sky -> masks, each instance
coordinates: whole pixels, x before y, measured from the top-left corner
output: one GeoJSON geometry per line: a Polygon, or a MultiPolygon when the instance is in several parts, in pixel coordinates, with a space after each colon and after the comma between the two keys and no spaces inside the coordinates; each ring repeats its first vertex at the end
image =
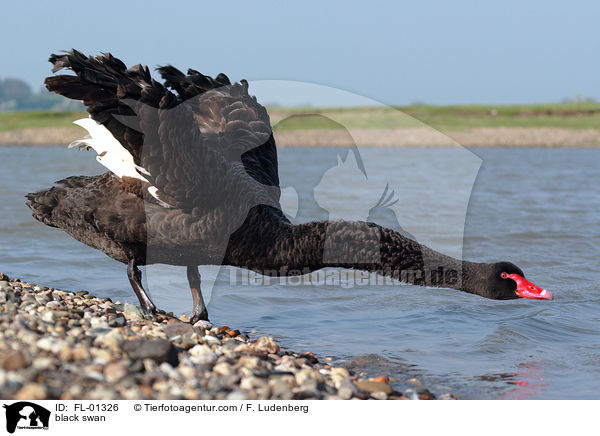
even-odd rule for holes
{"type": "MultiPolygon", "coordinates": [[[[600,1],[509,0],[493,1],[334,1],[270,2],[134,1],[70,2],[55,0],[49,2],[3,2],[0,20],[0,39],[3,43],[0,65],[0,78],[15,77],[24,79],[35,89],[41,88],[44,77],[52,73],[47,59],[50,53],[72,48],[91,54],[109,51],[129,65],[140,63],[153,67],[170,63],[181,69],[191,67],[211,76],[223,71],[233,80],[288,80],[306,82],[337,88],[387,104],[402,105],[419,102],[439,105],[481,103],[497,104],[557,102],[578,96],[600,100],[600,33],[598,29],[600,1]]],[[[360,105],[360,99],[339,99],[339,93],[328,94],[319,86],[318,95],[305,92],[265,90],[258,97],[262,102],[286,105],[360,105]]]]}

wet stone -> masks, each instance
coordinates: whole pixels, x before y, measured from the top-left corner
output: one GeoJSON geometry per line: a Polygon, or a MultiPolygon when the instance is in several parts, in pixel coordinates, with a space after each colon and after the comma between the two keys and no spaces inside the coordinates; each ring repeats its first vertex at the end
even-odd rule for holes
{"type": "Polygon", "coordinates": [[[389,395],[392,393],[392,388],[386,383],[370,381],[361,380],[356,382],[356,385],[358,389],[371,393],[378,392],[383,392],[389,395]]]}
{"type": "Polygon", "coordinates": [[[371,397],[377,400],[386,400],[388,399],[388,395],[384,392],[380,391],[376,392],[371,393],[371,397]]]}
{"type": "Polygon", "coordinates": [[[357,387],[355,385],[350,378],[346,378],[341,381],[338,390],[338,395],[343,399],[349,399],[356,395],[358,391],[357,387]]]}
{"type": "Polygon", "coordinates": [[[139,320],[144,319],[145,316],[141,308],[132,304],[126,303],[125,302],[123,313],[124,317],[128,320],[139,320]]]}
{"type": "Polygon", "coordinates": [[[434,395],[430,392],[428,390],[424,390],[420,392],[419,391],[418,396],[419,400],[433,400],[435,399],[435,395],[434,395]]]}
{"type": "Polygon", "coordinates": [[[418,394],[417,393],[414,389],[406,389],[404,392],[404,396],[410,400],[418,400],[419,398],[418,394]]]}
{"type": "Polygon", "coordinates": [[[212,324],[208,321],[203,320],[199,320],[192,326],[202,328],[206,330],[210,330],[213,328],[212,324]]]}

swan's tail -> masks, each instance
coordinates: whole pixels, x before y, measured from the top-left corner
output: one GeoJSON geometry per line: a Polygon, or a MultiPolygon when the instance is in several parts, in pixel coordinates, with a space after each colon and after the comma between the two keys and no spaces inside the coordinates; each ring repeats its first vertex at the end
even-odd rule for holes
{"type": "Polygon", "coordinates": [[[37,220],[51,227],[58,227],[53,212],[67,192],[71,188],[77,188],[86,185],[94,177],[88,176],[73,176],[56,182],[58,184],[49,189],[42,190],[32,193],[28,193],[25,197],[29,200],[25,203],[31,209],[33,217],[37,220]]]}

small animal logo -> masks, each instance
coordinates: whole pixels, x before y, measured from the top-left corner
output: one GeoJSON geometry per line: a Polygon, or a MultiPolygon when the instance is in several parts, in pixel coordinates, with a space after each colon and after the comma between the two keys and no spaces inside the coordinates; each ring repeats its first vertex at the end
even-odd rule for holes
{"type": "Polygon", "coordinates": [[[9,433],[14,433],[17,428],[22,429],[48,429],[51,412],[45,408],[32,402],[22,401],[8,405],[4,405],[6,417],[6,428],[9,433]]]}
{"type": "Polygon", "coordinates": [[[363,198],[360,194],[363,190],[369,191],[374,189],[373,182],[369,180],[364,170],[360,167],[354,154],[348,151],[345,158],[338,154],[337,159],[337,165],[326,170],[322,176],[320,183],[314,188],[314,196],[315,200],[319,206],[328,211],[330,220],[348,219],[355,220],[365,220],[374,202],[365,202],[363,198]],[[340,192],[346,192],[348,195],[340,195],[340,192]]]}

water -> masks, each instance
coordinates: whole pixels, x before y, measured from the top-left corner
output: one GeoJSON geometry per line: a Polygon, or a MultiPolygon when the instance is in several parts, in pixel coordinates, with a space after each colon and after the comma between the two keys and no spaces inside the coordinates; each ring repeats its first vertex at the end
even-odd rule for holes
{"type": "MultiPolygon", "coordinates": [[[[363,218],[380,197],[386,182],[396,191],[395,216],[384,213],[378,216],[440,250],[478,261],[510,260],[519,265],[533,282],[552,291],[555,301],[516,300],[494,301],[449,289],[430,289],[406,285],[352,286],[352,276],[344,275],[336,286],[315,280],[307,283],[230,284],[240,271],[202,267],[204,290],[212,322],[276,337],[283,346],[299,351],[311,351],[372,375],[390,375],[396,378],[398,389],[406,388],[408,378],[417,377],[438,394],[449,390],[464,398],[598,399],[600,388],[600,272],[597,267],[600,228],[598,224],[600,173],[597,169],[600,149],[473,149],[483,162],[477,176],[477,157],[447,149],[361,149],[369,180],[352,169],[357,165],[339,149],[290,148],[280,150],[282,183],[293,188],[285,191],[287,210],[301,222],[313,217],[363,218]],[[342,164],[334,162],[338,154],[342,154],[342,164]],[[464,225],[464,248],[460,243],[464,225]],[[211,279],[217,282],[211,291],[211,279]]],[[[57,179],[70,175],[102,172],[90,153],[68,151],[64,148],[0,147],[2,202],[0,221],[0,271],[30,281],[70,290],[84,290],[116,300],[136,302],[125,275],[125,267],[63,233],[34,221],[24,203],[24,193],[49,186],[57,179]]],[[[183,268],[155,265],[144,270],[154,303],[165,309],[188,314],[192,305],[183,268]]]]}

